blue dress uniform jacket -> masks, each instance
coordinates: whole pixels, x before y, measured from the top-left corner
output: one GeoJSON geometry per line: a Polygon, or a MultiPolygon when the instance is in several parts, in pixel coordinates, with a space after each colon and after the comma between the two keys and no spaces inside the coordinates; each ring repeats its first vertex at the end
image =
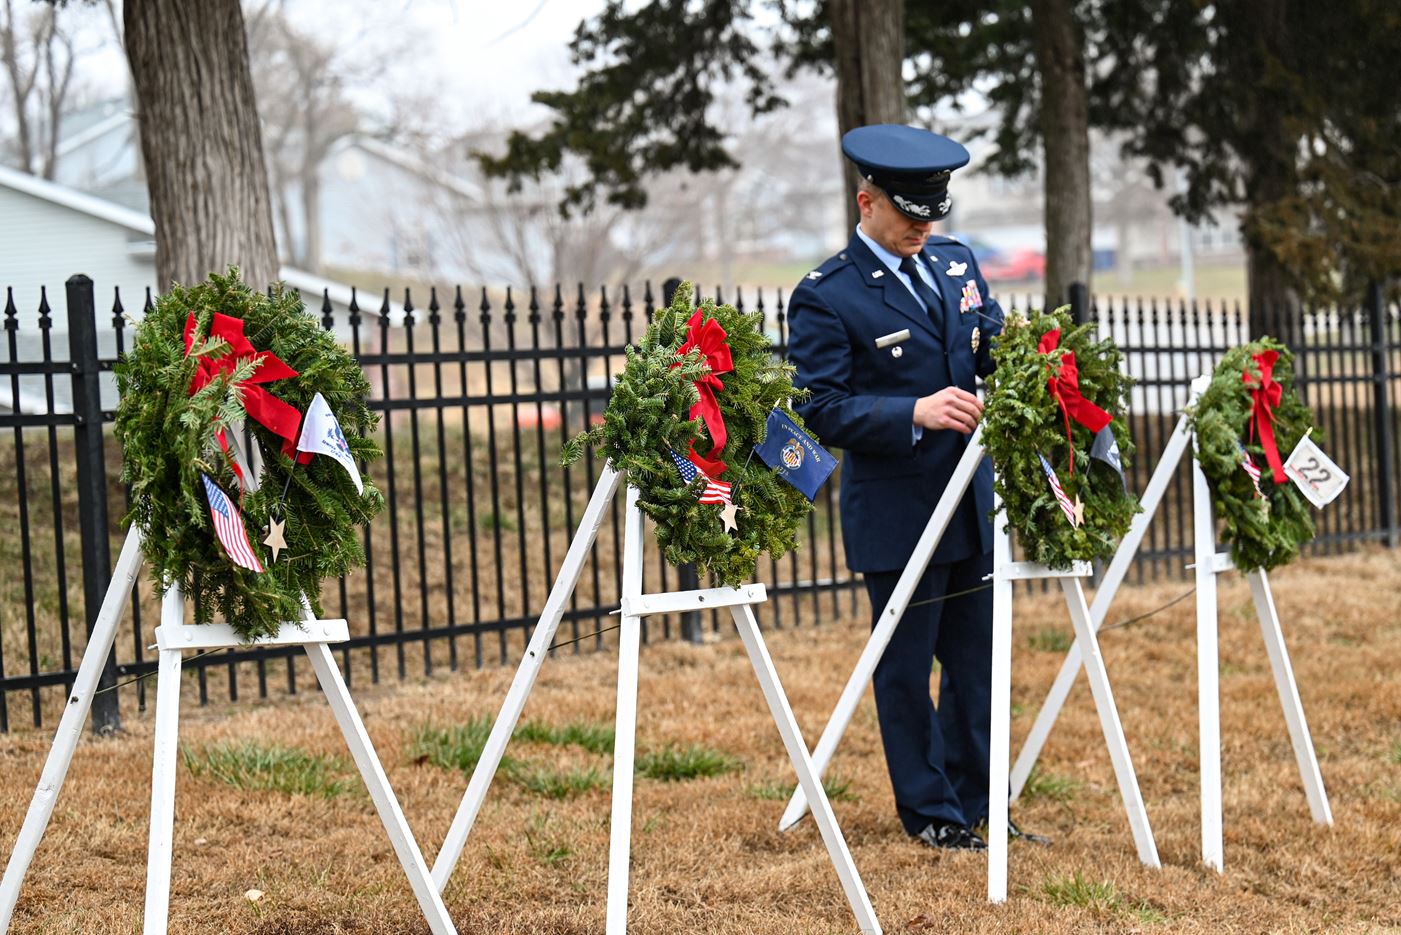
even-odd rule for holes
{"type": "MultiPolygon", "coordinates": [[[[840,497],[843,540],[849,569],[865,573],[903,570],[970,437],[953,430],[925,430],[917,443],[912,436],[915,400],[953,385],[973,393],[977,377],[991,372],[990,339],[1001,330],[1002,311],[991,299],[970,249],[953,238],[931,236],[923,253],[937,280],[942,306],[926,313],[912,293],[855,234],[846,249],[809,274],[792,293],[790,304],[790,360],[797,366],[796,384],[809,389],[811,397],[796,408],[824,445],[844,449],[840,497]]],[[[935,563],[952,562],[991,550],[992,470],[986,458],[932,558],[935,563]]]]}

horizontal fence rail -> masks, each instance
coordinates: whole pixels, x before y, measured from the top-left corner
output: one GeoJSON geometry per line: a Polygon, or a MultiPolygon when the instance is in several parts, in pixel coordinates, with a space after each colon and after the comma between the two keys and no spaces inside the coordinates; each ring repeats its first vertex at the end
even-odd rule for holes
{"type": "MultiPolygon", "coordinates": [[[[381,416],[375,436],[386,454],[369,472],[386,497],[386,508],[362,534],[368,567],[328,586],[322,597],[330,614],[350,620],[352,637],[339,648],[347,679],[422,678],[441,671],[508,663],[521,654],[602,466],[592,457],[565,468],[557,460],[562,443],[600,418],[628,344],[638,339],[663,297],[647,282],[640,288],[487,289],[388,293],[337,308],[327,296],[308,297],[308,309],[355,354],[372,386],[370,407],[381,416]]],[[[152,298],[117,295],[99,312],[85,276],[61,289],[42,288],[37,306],[21,310],[7,289],[0,371],[0,482],[6,534],[0,540],[0,731],[14,723],[41,726],[64,699],[107,581],[130,495],[120,482],[121,454],[110,429],[117,398],[111,370],[152,298]]],[[[1325,448],[1353,477],[1342,497],[1319,514],[1313,552],[1338,552],[1368,541],[1398,542],[1396,437],[1401,410],[1401,316],[1374,287],[1357,307],[1306,311],[1293,335],[1301,394],[1314,410],[1325,448]]],[[[1130,488],[1141,492],[1186,400],[1187,384],[1247,337],[1246,314],[1239,306],[1091,297],[1078,290],[1072,313],[1118,343],[1134,387],[1129,418],[1138,453],[1129,470],[1130,488]]],[[[761,608],[763,625],[783,629],[865,611],[859,583],[843,562],[835,480],[821,490],[794,554],[759,565],[772,599],[761,608]]],[[[555,651],[576,654],[609,646],[621,588],[622,504],[615,502],[564,618],[555,651]]],[[[198,701],[297,691],[312,684],[293,647],[223,651],[192,659],[185,668],[198,701]]],[[[96,726],[117,727],[119,695],[143,709],[156,659],[149,645],[159,606],[148,576],[142,574],[94,709],[96,726]]],[[[1190,556],[1190,467],[1183,463],[1145,540],[1134,572],[1140,581],[1180,575],[1190,556]]],[[[759,314],[778,354],[786,353],[787,322],[784,290],[715,289],[716,298],[759,314]]],[[[644,640],[701,639],[722,623],[715,614],[644,621],[644,640]]],[[[693,570],[671,568],[649,549],[648,589],[698,587],[693,570]]],[[[1040,300],[1004,295],[1005,307],[1040,308],[1040,300]]]]}

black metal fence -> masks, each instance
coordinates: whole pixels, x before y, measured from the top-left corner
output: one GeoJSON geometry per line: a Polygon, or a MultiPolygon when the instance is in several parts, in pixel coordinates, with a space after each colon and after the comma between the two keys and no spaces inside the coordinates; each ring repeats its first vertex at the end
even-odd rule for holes
{"type": "MultiPolygon", "coordinates": [[[[352,639],[340,648],[347,679],[413,678],[448,669],[508,662],[521,652],[600,471],[596,460],[558,467],[559,445],[600,415],[626,345],[639,336],[659,298],[646,283],[641,290],[457,290],[391,301],[389,294],[338,311],[326,296],[308,304],[357,356],[373,386],[371,407],[383,415],[377,436],[387,456],[371,468],[388,507],[364,534],[368,568],[327,588],[327,611],[350,620],[352,639]]],[[[98,313],[89,280],[74,277],[57,312],[44,293],[34,309],[19,309],[7,291],[0,424],[12,443],[0,447],[0,508],[5,518],[0,557],[0,731],[25,721],[38,727],[63,701],[106,586],[128,494],[120,484],[120,453],[104,425],[113,418],[112,365],[130,340],[131,324],[120,297],[98,313]]],[[[1320,514],[1315,551],[1340,551],[1365,541],[1398,542],[1396,427],[1401,414],[1401,319],[1374,288],[1359,307],[1308,311],[1295,335],[1301,391],[1314,409],[1329,452],[1353,475],[1344,496],[1320,514]]],[[[1094,321],[1124,349],[1126,369],[1139,380],[1130,414],[1140,454],[1130,469],[1130,484],[1141,491],[1186,398],[1187,384],[1247,336],[1240,306],[1090,298],[1080,289],[1074,296],[1077,317],[1094,321]]],[[[772,598],[760,611],[765,626],[792,627],[855,613],[865,602],[841,558],[835,482],[822,489],[795,554],[759,566],[772,598]]],[[[620,592],[622,504],[615,502],[559,631],[558,651],[572,654],[605,646],[620,592]]],[[[186,663],[197,700],[296,691],[310,683],[294,649],[214,653],[186,663]]],[[[149,643],[159,608],[143,575],[108,668],[94,712],[97,724],[116,724],[118,696],[145,707],[146,683],[120,684],[156,669],[149,643]]],[[[1184,462],[1139,555],[1138,578],[1179,575],[1190,554],[1190,469],[1184,462]]],[[[788,335],[783,291],[715,291],[720,297],[762,315],[765,328],[782,353],[788,335]]],[[[648,589],[696,585],[648,552],[648,589]]],[[[643,638],[668,639],[681,635],[682,620],[652,618],[643,638]]],[[[1025,308],[1040,302],[1004,296],[1004,304],[1025,308]]],[[[700,624],[713,632],[721,621],[713,616],[700,624]]]]}

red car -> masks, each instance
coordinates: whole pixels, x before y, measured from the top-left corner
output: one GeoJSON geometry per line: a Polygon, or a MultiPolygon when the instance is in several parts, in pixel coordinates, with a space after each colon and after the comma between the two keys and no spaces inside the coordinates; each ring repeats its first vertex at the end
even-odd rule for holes
{"type": "Polygon", "coordinates": [[[1046,260],[1043,252],[1028,247],[1014,250],[998,252],[979,262],[979,267],[985,278],[990,281],[1020,281],[1044,279],[1046,260]]]}

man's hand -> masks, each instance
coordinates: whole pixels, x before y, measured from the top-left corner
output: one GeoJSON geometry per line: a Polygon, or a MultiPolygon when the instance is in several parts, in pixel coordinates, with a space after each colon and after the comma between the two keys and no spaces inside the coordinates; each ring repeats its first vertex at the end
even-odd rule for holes
{"type": "Polygon", "coordinates": [[[964,434],[972,434],[983,409],[983,404],[975,395],[955,386],[951,386],[916,401],[913,414],[914,425],[927,429],[952,429],[964,434]]]}

